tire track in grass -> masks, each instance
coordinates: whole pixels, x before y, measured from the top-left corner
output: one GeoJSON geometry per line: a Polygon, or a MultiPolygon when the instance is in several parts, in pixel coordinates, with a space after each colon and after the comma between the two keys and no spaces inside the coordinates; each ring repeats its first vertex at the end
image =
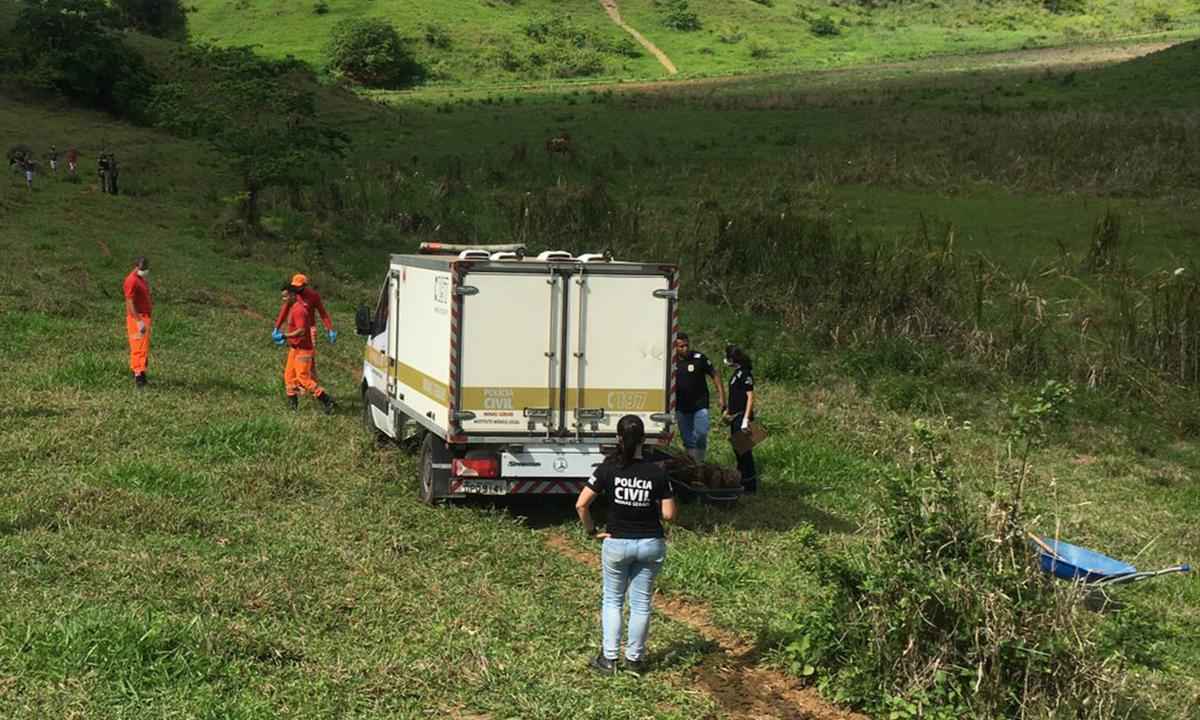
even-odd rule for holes
{"type": "Polygon", "coordinates": [[[659,61],[671,76],[678,72],[676,67],[666,54],[638,31],[624,22],[621,17],[616,0],[599,0],[606,13],[615,24],[630,35],[659,61]]]}
{"type": "MultiPolygon", "coordinates": [[[[757,665],[758,653],[753,645],[735,634],[719,627],[714,623],[709,609],[700,604],[655,592],[654,609],[674,621],[686,625],[713,645],[714,649],[705,654],[698,666],[688,672],[687,677],[696,686],[704,689],[732,720],[757,720],[768,718],[787,720],[868,720],[865,716],[838,708],[828,703],[813,689],[803,686],[797,679],[775,670],[757,665]]],[[[565,557],[595,569],[599,568],[598,556],[579,550],[561,531],[547,535],[546,542],[549,547],[565,557]]]]}

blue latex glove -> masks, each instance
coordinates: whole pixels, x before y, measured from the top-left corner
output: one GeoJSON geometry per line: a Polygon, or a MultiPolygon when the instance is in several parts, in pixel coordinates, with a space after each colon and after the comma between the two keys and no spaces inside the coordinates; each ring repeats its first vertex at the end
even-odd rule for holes
{"type": "Polygon", "coordinates": [[[278,345],[283,345],[285,341],[284,335],[280,329],[276,328],[272,334],[272,340],[278,345]]]}
{"type": "Polygon", "coordinates": [[[328,331],[328,338],[330,343],[332,344],[336,343],[336,341],[338,334],[336,330],[332,329],[328,331]]]}

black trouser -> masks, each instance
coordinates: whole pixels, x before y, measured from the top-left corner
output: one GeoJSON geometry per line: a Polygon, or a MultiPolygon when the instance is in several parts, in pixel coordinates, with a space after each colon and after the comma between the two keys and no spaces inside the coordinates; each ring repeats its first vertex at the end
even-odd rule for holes
{"type": "MultiPolygon", "coordinates": [[[[749,492],[755,492],[757,488],[757,472],[752,449],[740,454],[735,450],[738,470],[741,476],[743,488],[749,492]]],[[[738,414],[732,418],[730,426],[731,436],[741,431],[744,414],[738,414]]]]}

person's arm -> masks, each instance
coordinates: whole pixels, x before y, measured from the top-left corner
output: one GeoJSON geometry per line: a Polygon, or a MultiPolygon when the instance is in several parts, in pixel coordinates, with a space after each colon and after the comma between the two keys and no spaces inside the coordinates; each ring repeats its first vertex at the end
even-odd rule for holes
{"type": "Polygon", "coordinates": [[[317,311],[327,332],[333,330],[332,320],[325,307],[322,300],[318,297],[314,304],[317,311]]]}
{"type": "Polygon", "coordinates": [[[661,501],[661,515],[663,520],[667,522],[674,522],[677,516],[677,505],[673,497],[665,498],[661,501]]]}
{"type": "Polygon", "coordinates": [[[274,327],[275,329],[279,329],[283,326],[288,308],[288,304],[282,304],[276,320],[274,327]]]}
{"type": "Polygon", "coordinates": [[[602,539],[609,537],[609,533],[596,533],[594,522],[590,513],[590,506],[597,496],[597,493],[589,487],[585,487],[580,494],[575,506],[577,513],[586,533],[591,536],[602,539]]]}
{"type": "Polygon", "coordinates": [[[752,390],[747,392],[747,400],[745,413],[743,414],[742,425],[742,430],[748,429],[754,404],[754,393],[752,390]]]}
{"type": "Polygon", "coordinates": [[[142,314],[137,313],[134,304],[133,298],[134,292],[132,284],[128,282],[124,285],[125,304],[127,316],[132,317],[136,320],[139,334],[144,334],[146,325],[142,314]]]}
{"type": "Polygon", "coordinates": [[[725,388],[719,372],[716,367],[710,364],[709,369],[709,377],[713,382],[719,396],[721,408],[723,415],[727,407],[727,401],[725,388]]]}

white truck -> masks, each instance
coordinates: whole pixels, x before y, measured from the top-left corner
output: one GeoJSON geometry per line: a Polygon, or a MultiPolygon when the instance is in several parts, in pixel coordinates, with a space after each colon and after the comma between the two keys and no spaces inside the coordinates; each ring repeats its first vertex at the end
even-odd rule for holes
{"type": "Polygon", "coordinates": [[[668,444],[671,437],[674,406],[674,367],[672,350],[677,327],[677,268],[671,264],[618,262],[603,254],[575,256],[557,250],[526,258],[522,252],[469,249],[450,255],[393,255],[374,312],[364,305],[358,309],[357,332],[367,338],[361,386],[364,424],[368,431],[399,441],[416,436],[420,438],[419,495],[427,503],[471,495],[578,494],[598,463],[616,444],[616,422],[625,414],[639,414],[646,426],[647,443],[668,444]]]}

